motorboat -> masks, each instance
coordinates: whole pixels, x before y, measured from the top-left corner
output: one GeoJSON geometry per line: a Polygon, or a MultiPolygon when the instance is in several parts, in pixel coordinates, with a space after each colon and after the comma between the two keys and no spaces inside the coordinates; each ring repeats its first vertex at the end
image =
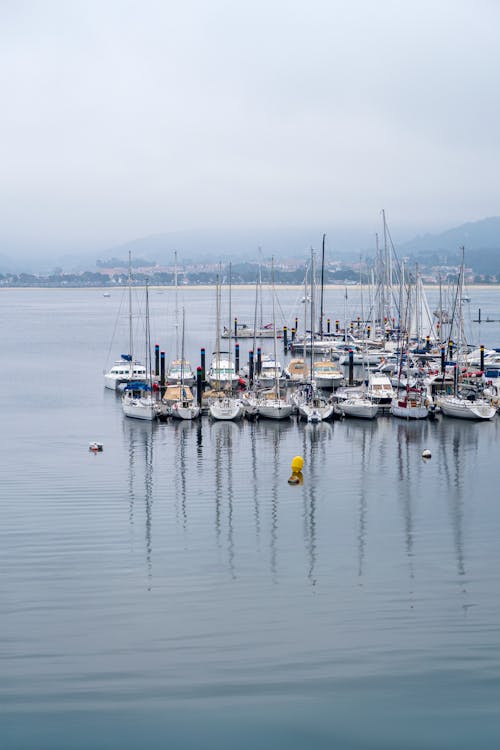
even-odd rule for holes
{"type": "Polygon", "coordinates": [[[207,374],[207,379],[211,387],[221,389],[232,389],[237,387],[239,383],[239,376],[236,372],[234,363],[227,354],[228,353],[220,352],[213,356],[210,368],[207,374]]]}
{"type": "Polygon", "coordinates": [[[132,359],[130,355],[126,354],[122,354],[120,360],[116,360],[108,371],[104,373],[104,384],[106,388],[113,390],[117,390],[119,385],[132,381],[136,382],[141,381],[146,381],[147,377],[146,367],[138,361],[132,359]]]}
{"type": "Polygon", "coordinates": [[[196,378],[195,374],[189,361],[182,359],[177,359],[172,361],[166,373],[166,382],[169,384],[174,384],[183,382],[185,386],[190,386],[194,385],[196,378]]]}
{"type": "Polygon", "coordinates": [[[307,381],[309,377],[309,368],[305,362],[303,358],[296,358],[291,360],[287,366],[284,371],[286,377],[292,381],[300,382],[307,381]]]}
{"type": "Polygon", "coordinates": [[[317,387],[321,389],[334,389],[340,385],[344,380],[344,375],[332,361],[328,360],[318,360],[313,363],[312,371],[313,377],[317,387]]]}
{"type": "Polygon", "coordinates": [[[386,374],[371,372],[368,379],[368,385],[366,395],[373,403],[380,405],[390,405],[395,396],[395,392],[389,378],[386,374]]]}
{"type": "Polygon", "coordinates": [[[267,383],[275,383],[276,379],[279,379],[283,377],[283,369],[280,362],[269,355],[262,355],[260,373],[255,374],[255,379],[263,385],[267,383]]]}

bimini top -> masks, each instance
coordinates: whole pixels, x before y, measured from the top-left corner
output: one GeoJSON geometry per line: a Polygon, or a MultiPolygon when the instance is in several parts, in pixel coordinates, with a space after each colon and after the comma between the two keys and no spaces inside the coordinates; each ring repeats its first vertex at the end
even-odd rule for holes
{"type": "Polygon", "coordinates": [[[121,359],[122,359],[126,361],[131,362],[132,360],[132,356],[129,354],[121,354],[121,359]]]}
{"type": "Polygon", "coordinates": [[[138,381],[133,381],[131,382],[126,384],[124,390],[129,390],[150,391],[152,387],[148,384],[144,382],[138,381]]]}

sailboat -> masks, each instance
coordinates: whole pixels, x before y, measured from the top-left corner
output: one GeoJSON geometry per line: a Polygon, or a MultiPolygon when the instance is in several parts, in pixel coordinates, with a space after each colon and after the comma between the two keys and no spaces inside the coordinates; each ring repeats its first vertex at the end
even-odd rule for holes
{"type": "Polygon", "coordinates": [[[337,406],[339,411],[345,416],[366,419],[372,419],[376,417],[379,410],[379,406],[366,397],[361,393],[353,394],[348,398],[338,402],[337,406]]]}
{"type": "Polygon", "coordinates": [[[140,362],[134,358],[133,347],[133,326],[132,303],[132,282],[131,259],[131,253],[129,250],[128,283],[128,304],[129,349],[128,353],[121,354],[120,359],[116,360],[108,371],[104,371],[104,384],[106,388],[116,391],[121,384],[133,381],[138,382],[146,381],[147,377],[147,371],[145,366],[140,362]]]}
{"type": "Polygon", "coordinates": [[[178,296],[178,282],[177,259],[177,251],[173,254],[175,259],[174,272],[175,300],[175,318],[176,340],[176,358],[172,361],[167,369],[166,376],[165,375],[167,384],[172,385],[183,383],[186,386],[191,386],[195,384],[196,377],[190,362],[186,360],[183,353],[179,358],[179,319],[178,296]]]}
{"type": "MultiPolygon", "coordinates": [[[[286,419],[292,414],[293,408],[292,404],[288,403],[281,395],[280,386],[280,380],[277,368],[275,368],[275,373],[274,390],[261,393],[256,403],[256,412],[259,417],[267,418],[277,420],[286,419]]],[[[275,306],[274,269],[274,258],[272,263],[273,301],[273,354],[274,362],[277,362],[277,342],[276,329],[275,306]]]]}
{"type": "Polygon", "coordinates": [[[466,348],[463,326],[462,304],[463,298],[464,258],[464,250],[462,246],[462,260],[452,316],[452,326],[450,330],[450,336],[453,325],[453,320],[456,313],[458,334],[457,339],[457,361],[455,367],[454,390],[453,395],[443,395],[437,399],[437,405],[445,416],[453,417],[461,419],[483,421],[490,420],[496,415],[496,406],[486,399],[472,392],[465,397],[460,391],[462,366],[465,364],[463,352],[466,348]]]}
{"type": "Polygon", "coordinates": [[[239,378],[235,371],[235,367],[228,354],[227,359],[222,359],[220,348],[220,309],[221,303],[220,296],[221,292],[218,278],[216,288],[216,351],[207,378],[209,382],[216,390],[216,394],[209,399],[209,412],[211,417],[216,420],[239,420],[243,414],[243,405],[240,399],[232,396],[232,387],[238,384],[239,378]],[[228,389],[224,392],[223,388],[228,389]]]}
{"type": "Polygon", "coordinates": [[[149,319],[149,293],[148,286],[146,283],[146,322],[145,329],[146,351],[146,371],[147,373],[145,382],[137,381],[131,381],[126,384],[122,398],[122,408],[125,416],[138,419],[152,421],[158,416],[158,406],[155,393],[153,392],[151,370],[151,353],[149,319]]]}
{"type": "MultiPolygon", "coordinates": [[[[171,413],[172,417],[185,420],[192,420],[197,418],[200,414],[200,406],[196,404],[190,390],[185,382],[184,375],[184,369],[181,367],[180,392],[180,398],[171,405],[171,413]]],[[[185,310],[183,309],[181,358],[181,362],[184,362],[185,321],[185,310]]]]}
{"type": "MultiPolygon", "coordinates": [[[[427,404],[427,395],[424,387],[417,384],[410,386],[410,338],[414,329],[413,325],[416,315],[412,310],[411,297],[411,279],[406,289],[406,301],[404,321],[404,338],[400,347],[398,373],[396,391],[391,401],[390,412],[392,416],[409,420],[424,419],[429,416],[427,404]],[[402,377],[404,359],[406,369],[405,386],[402,392],[402,386],[403,382],[402,377]]],[[[418,287],[419,279],[417,274],[415,281],[415,304],[417,307],[418,287]]],[[[404,276],[404,267],[403,265],[402,288],[405,289],[404,276]]],[[[420,333],[418,324],[416,328],[417,342],[420,333]]],[[[378,374],[371,377],[388,377],[378,374]]]]}
{"type": "MultiPolygon", "coordinates": [[[[313,379],[310,379],[309,383],[304,387],[302,395],[298,398],[297,403],[298,411],[301,418],[313,423],[318,423],[331,417],[333,413],[333,403],[321,396],[313,379]]],[[[311,250],[311,284],[310,329],[310,341],[311,345],[310,350],[310,372],[314,373],[314,349],[313,345],[314,339],[315,293],[315,275],[314,252],[311,250]]],[[[322,322],[323,312],[321,309],[320,320],[320,335],[322,339],[322,322]]],[[[323,268],[324,266],[324,247],[325,235],[323,235],[323,268]]]]}

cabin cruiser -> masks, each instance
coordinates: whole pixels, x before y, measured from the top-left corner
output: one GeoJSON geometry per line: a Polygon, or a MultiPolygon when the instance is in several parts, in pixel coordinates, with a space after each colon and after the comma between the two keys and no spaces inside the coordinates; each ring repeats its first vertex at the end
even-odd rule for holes
{"type": "Polygon", "coordinates": [[[146,367],[138,361],[131,359],[130,355],[122,354],[120,360],[115,361],[111,368],[104,374],[104,384],[106,388],[116,390],[120,384],[126,383],[132,381],[146,381],[147,377],[146,367]]]}

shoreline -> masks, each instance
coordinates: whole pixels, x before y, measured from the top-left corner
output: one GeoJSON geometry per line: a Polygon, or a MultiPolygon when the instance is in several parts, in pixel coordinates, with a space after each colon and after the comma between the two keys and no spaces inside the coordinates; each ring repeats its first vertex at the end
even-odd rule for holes
{"type": "MultiPolygon", "coordinates": [[[[123,290],[127,286],[64,286],[0,286],[0,291],[25,290],[33,291],[62,290],[68,291],[79,290],[110,292],[123,290]]],[[[372,287],[368,284],[324,284],[324,290],[359,290],[366,291],[372,287]]],[[[182,285],[178,287],[178,291],[186,290],[190,291],[197,290],[207,291],[215,288],[217,284],[202,284],[198,285],[182,285]]],[[[480,291],[500,288],[500,283],[483,284],[466,284],[467,291],[474,289],[480,291]]],[[[280,284],[275,284],[276,291],[282,290],[291,291],[304,291],[304,285],[280,284]]],[[[255,292],[255,283],[250,284],[232,284],[232,290],[242,291],[247,290],[255,292]]],[[[149,290],[175,291],[175,285],[149,285],[149,290]]],[[[439,289],[439,284],[423,284],[425,290],[439,289]]],[[[262,289],[269,291],[273,289],[273,284],[262,284],[262,289]]],[[[144,289],[145,285],[134,285],[134,289],[144,289]]],[[[229,285],[224,285],[223,288],[229,289],[229,285]]]]}

